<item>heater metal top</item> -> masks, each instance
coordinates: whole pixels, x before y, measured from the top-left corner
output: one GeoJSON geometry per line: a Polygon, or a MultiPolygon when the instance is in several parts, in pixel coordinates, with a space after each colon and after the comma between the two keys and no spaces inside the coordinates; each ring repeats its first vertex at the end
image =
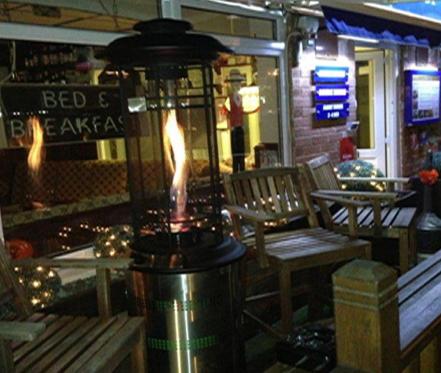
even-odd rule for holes
{"type": "Polygon", "coordinates": [[[186,65],[211,61],[216,60],[221,53],[233,54],[232,50],[223,45],[216,39],[208,35],[193,32],[191,23],[184,21],[164,18],[147,21],[137,23],[133,29],[139,33],[114,40],[105,50],[104,56],[108,58],[112,64],[121,68],[128,68],[141,67],[155,65],[186,65]]]}

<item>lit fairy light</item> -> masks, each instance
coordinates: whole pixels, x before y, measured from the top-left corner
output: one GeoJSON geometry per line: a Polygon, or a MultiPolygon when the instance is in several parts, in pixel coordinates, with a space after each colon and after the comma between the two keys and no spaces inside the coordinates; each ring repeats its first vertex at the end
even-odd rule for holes
{"type": "Polygon", "coordinates": [[[14,271],[17,273],[19,282],[25,289],[26,294],[28,295],[31,303],[35,308],[44,308],[53,302],[61,286],[61,280],[57,273],[54,270],[40,266],[35,268],[31,267],[14,267],[14,271]]]}
{"type": "Polygon", "coordinates": [[[128,251],[133,241],[133,230],[130,226],[126,225],[119,225],[117,226],[111,227],[103,229],[103,231],[98,233],[95,240],[94,245],[94,254],[96,258],[105,257],[124,257],[128,255],[128,251]]]}

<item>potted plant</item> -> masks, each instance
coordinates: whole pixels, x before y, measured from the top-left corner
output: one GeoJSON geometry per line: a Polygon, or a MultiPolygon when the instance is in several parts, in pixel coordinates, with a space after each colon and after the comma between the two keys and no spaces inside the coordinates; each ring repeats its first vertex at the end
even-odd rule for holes
{"type": "Polygon", "coordinates": [[[419,251],[427,253],[432,253],[440,249],[441,235],[441,219],[435,214],[434,210],[433,201],[434,187],[437,183],[439,178],[439,173],[433,165],[433,153],[429,149],[424,167],[419,173],[419,178],[423,186],[423,210],[418,220],[417,229],[417,240],[419,251]]]}

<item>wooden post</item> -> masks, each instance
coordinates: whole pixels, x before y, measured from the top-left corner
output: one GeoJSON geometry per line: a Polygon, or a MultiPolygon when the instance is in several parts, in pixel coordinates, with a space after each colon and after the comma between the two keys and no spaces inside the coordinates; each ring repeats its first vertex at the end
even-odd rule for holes
{"type": "Polygon", "coordinates": [[[406,273],[409,269],[410,246],[409,239],[409,231],[406,229],[399,229],[399,253],[400,273],[402,274],[406,273]]]}
{"type": "Polygon", "coordinates": [[[3,372],[14,372],[14,368],[13,355],[11,347],[11,343],[9,340],[1,339],[0,340],[0,371],[3,372]]]}
{"type": "Polygon", "coordinates": [[[399,372],[400,349],[399,344],[399,326],[396,275],[394,270],[381,263],[362,260],[356,260],[340,268],[333,276],[337,354],[338,365],[373,373],[388,373],[399,372]]]}
{"type": "Polygon", "coordinates": [[[420,371],[426,373],[437,373],[441,371],[441,337],[435,337],[433,341],[424,349],[420,356],[420,371]]]}
{"type": "Polygon", "coordinates": [[[355,238],[357,237],[357,210],[355,206],[349,206],[347,207],[348,213],[348,232],[350,237],[355,238]]]}
{"type": "Polygon", "coordinates": [[[147,353],[146,348],[145,327],[142,327],[138,332],[138,340],[132,351],[131,356],[132,372],[147,372],[147,353]]]}
{"type": "Polygon", "coordinates": [[[97,268],[96,277],[97,284],[96,288],[97,290],[98,312],[100,317],[104,319],[108,319],[112,316],[111,303],[111,295],[110,285],[111,279],[110,274],[110,270],[106,268],[97,268]]]}

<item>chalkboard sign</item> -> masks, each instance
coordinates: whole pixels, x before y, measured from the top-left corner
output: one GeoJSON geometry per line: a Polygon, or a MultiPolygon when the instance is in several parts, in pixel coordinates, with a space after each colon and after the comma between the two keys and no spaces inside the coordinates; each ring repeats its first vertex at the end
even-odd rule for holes
{"type": "Polygon", "coordinates": [[[44,140],[46,144],[84,141],[124,137],[123,121],[121,113],[121,106],[118,87],[114,86],[53,85],[41,84],[6,84],[0,86],[0,107],[8,146],[22,146],[24,138],[29,137],[30,128],[27,123],[31,116],[37,116],[44,131],[44,140]]]}

